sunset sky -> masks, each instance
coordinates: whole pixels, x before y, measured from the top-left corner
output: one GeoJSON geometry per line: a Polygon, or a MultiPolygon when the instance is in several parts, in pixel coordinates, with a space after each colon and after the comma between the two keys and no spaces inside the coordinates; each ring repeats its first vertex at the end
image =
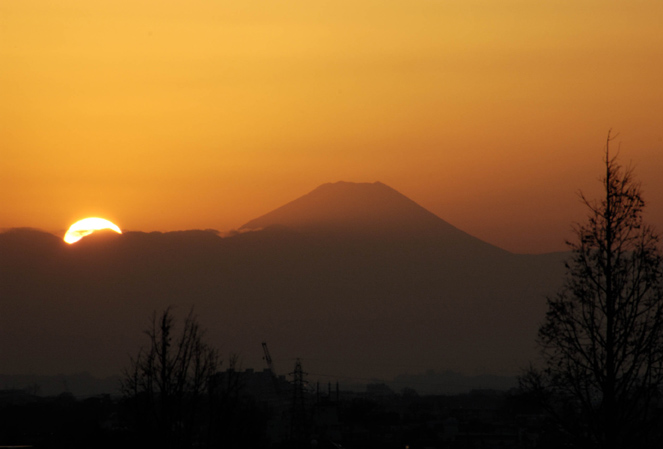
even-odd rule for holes
{"type": "Polygon", "coordinates": [[[72,222],[91,215],[106,217],[126,230],[233,229],[330,181],[384,182],[466,232],[513,252],[562,251],[572,223],[586,216],[576,192],[598,195],[605,138],[612,127],[623,163],[633,162],[648,201],[647,220],[663,231],[663,8],[661,0],[210,0],[25,0],[0,2],[0,228],[27,226],[62,234],[72,222]]]}

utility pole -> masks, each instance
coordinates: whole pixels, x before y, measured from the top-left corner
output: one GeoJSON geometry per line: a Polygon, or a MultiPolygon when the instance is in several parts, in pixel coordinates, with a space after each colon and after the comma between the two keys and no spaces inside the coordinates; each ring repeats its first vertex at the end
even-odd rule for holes
{"type": "Polygon", "coordinates": [[[299,357],[296,361],[294,372],[290,374],[293,376],[293,389],[292,416],[290,433],[290,437],[293,442],[302,443],[306,443],[308,435],[307,428],[307,419],[305,397],[305,382],[304,377],[306,373],[303,372],[299,357]]]}

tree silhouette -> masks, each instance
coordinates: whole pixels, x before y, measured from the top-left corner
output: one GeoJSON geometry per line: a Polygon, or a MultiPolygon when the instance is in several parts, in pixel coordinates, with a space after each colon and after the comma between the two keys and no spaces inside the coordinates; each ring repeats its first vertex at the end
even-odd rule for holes
{"type": "Polygon", "coordinates": [[[575,227],[576,240],[568,244],[573,252],[567,267],[565,284],[555,297],[548,299],[548,310],[537,340],[544,365],[539,369],[532,367],[520,378],[521,387],[536,397],[557,420],[571,444],[578,447],[623,448],[648,447],[656,437],[655,408],[663,381],[663,297],[661,291],[662,262],[656,233],[643,222],[642,214],[645,204],[642,198],[640,184],[634,180],[632,169],[622,167],[609,152],[611,138],[609,133],[605,153],[605,174],[602,181],[605,196],[599,201],[591,201],[580,195],[589,212],[587,223],[575,227]]]}
{"type": "Polygon", "coordinates": [[[211,391],[210,383],[220,363],[217,351],[204,341],[204,333],[192,311],[185,319],[180,333],[175,335],[175,321],[170,307],[157,316],[155,311],[150,326],[145,332],[149,338],[149,348],[140,350],[136,358],[132,358],[129,368],[125,370],[122,383],[122,389],[126,402],[134,413],[133,422],[140,435],[149,440],[149,444],[160,447],[179,448],[189,447],[195,442],[201,446],[200,436],[206,434],[203,421],[203,408],[208,402],[207,393],[211,391]]]}

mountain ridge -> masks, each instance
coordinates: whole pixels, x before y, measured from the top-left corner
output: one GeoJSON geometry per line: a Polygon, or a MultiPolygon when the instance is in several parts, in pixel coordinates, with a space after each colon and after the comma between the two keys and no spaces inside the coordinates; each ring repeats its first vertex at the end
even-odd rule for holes
{"type": "MultiPolygon", "coordinates": [[[[338,203],[356,197],[340,216],[347,224],[349,211],[357,211],[365,227],[280,227],[272,214],[266,228],[245,229],[221,238],[214,230],[90,235],[71,246],[40,231],[28,230],[0,233],[0,345],[4,366],[16,372],[41,374],[88,371],[97,376],[115,375],[144,342],[143,332],[152,313],[173,305],[182,313],[194,307],[213,345],[241,354],[247,366],[262,367],[261,341],[268,341],[275,355],[289,360],[300,357],[310,372],[352,377],[385,377],[431,369],[475,373],[513,374],[532,357],[537,328],[545,313],[545,296],[555,290],[561,278],[563,254],[531,256],[511,254],[466,235],[392,189],[376,183],[358,186],[369,193],[358,195],[356,184],[329,184],[322,192],[338,203]],[[388,217],[402,214],[407,209],[413,218],[391,227],[388,217]],[[375,208],[365,207],[366,201],[376,198],[388,198],[375,208]],[[387,221],[385,231],[375,231],[377,218],[387,221]]],[[[317,193],[307,197],[315,207],[328,206],[317,193]]],[[[340,210],[339,204],[312,216],[317,219],[340,210]]]]}

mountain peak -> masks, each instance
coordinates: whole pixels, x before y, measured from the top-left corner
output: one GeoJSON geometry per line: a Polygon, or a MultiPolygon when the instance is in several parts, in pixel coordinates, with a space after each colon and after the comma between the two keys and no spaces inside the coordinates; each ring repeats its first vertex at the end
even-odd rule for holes
{"type": "Polygon", "coordinates": [[[346,234],[404,236],[435,236],[455,244],[471,243],[472,245],[491,246],[463,232],[427,210],[394,189],[380,182],[368,183],[341,182],[323,184],[307,194],[243,225],[239,230],[256,230],[274,227],[280,227],[305,232],[340,232],[346,234]]]}
{"type": "Polygon", "coordinates": [[[279,208],[245,224],[241,229],[259,229],[277,226],[300,230],[319,230],[324,229],[347,230],[398,228],[406,221],[429,222],[437,218],[401,194],[382,183],[357,183],[341,181],[323,184],[307,194],[279,208]]]}

